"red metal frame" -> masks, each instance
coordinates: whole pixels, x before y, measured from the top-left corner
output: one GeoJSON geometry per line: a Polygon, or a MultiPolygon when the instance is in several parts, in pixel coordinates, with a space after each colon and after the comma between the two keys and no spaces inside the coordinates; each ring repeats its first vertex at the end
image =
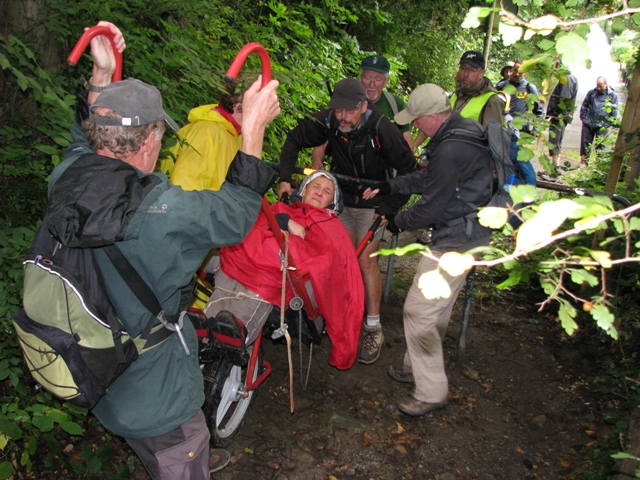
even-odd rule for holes
{"type": "Polygon", "coordinates": [[[112,76],[112,83],[121,80],[122,74],[122,54],[117,49],[115,43],[113,34],[107,26],[96,26],[91,28],[90,28],[80,37],[67,60],[70,65],[75,66],[78,62],[82,54],[90,42],[95,36],[104,35],[110,39],[113,49],[116,61],[116,68],[112,76]]]}

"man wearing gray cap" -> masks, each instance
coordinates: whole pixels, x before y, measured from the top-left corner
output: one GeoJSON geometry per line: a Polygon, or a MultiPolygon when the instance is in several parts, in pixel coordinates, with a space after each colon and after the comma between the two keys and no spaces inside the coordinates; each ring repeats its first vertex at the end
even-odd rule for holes
{"type": "MultiPolygon", "coordinates": [[[[103,221],[104,227],[118,227],[118,249],[152,290],[166,314],[172,316],[180,312],[182,292],[211,248],[240,243],[255,222],[263,195],[275,178],[275,173],[260,161],[264,129],[279,112],[275,80],[262,88],[257,82],[245,93],[244,110],[245,127],[242,148],[229,168],[227,179],[219,191],[206,190],[186,192],[169,184],[165,174],[153,173],[166,124],[176,131],[178,126],[163,109],[161,95],[155,87],[133,78],[111,84],[111,77],[116,67],[114,54],[109,38],[101,35],[91,40],[91,53],[94,63],[88,94],[80,98],[77,115],[72,130],[73,143],[66,152],[65,159],[52,173],[49,188],[50,205],[63,194],[71,200],[65,213],[76,210],[81,225],[69,224],[82,245],[85,223],[89,224],[94,216],[103,221]]],[[[204,401],[204,389],[195,330],[187,317],[178,334],[169,332],[159,344],[141,354],[111,386],[92,411],[105,428],[123,437],[140,458],[153,479],[178,479],[202,480],[210,478],[210,472],[228,464],[229,453],[216,451],[215,464],[210,464],[209,433],[201,407],[204,401]]],[[[93,250],[109,297],[128,334],[134,338],[158,321],[131,290],[115,268],[102,246],[93,250]]],[[[118,51],[124,49],[123,34],[111,23],[99,22],[112,31],[118,51]]]]}
{"type": "MultiPolygon", "coordinates": [[[[412,153],[399,130],[383,115],[369,105],[364,87],[358,79],[347,77],[336,84],[327,109],[308,116],[289,132],[281,153],[279,197],[284,191],[292,193],[291,177],[301,149],[323,145],[326,141],[331,155],[330,172],[376,181],[388,180],[396,174],[401,175],[412,172],[417,165],[412,153]]],[[[380,305],[382,294],[382,279],[376,258],[370,258],[370,254],[378,250],[382,232],[380,230],[358,259],[364,282],[367,316],[362,335],[358,359],[361,363],[370,364],[378,359],[384,338],[380,321],[380,305]]],[[[392,214],[399,210],[410,197],[402,194],[386,195],[366,201],[361,198],[362,187],[351,185],[342,185],[345,209],[339,217],[356,246],[361,242],[377,216],[392,214]]]]}
{"type": "Polygon", "coordinates": [[[388,374],[396,381],[415,384],[413,395],[398,404],[399,411],[411,416],[420,416],[447,405],[448,381],[445,371],[442,344],[456,298],[464,284],[465,276],[452,277],[441,271],[452,293],[448,298],[426,299],[418,285],[422,275],[437,268],[439,259],[445,252],[456,251],[463,252],[480,245],[488,245],[491,231],[477,223],[477,206],[487,205],[492,195],[493,175],[489,154],[483,143],[455,133],[468,132],[476,136],[484,134],[484,127],[474,120],[462,117],[459,112],[452,112],[449,99],[442,88],[433,84],[423,84],[410,93],[406,108],[394,117],[401,124],[412,123],[431,139],[427,146],[430,161],[428,168],[384,182],[364,192],[363,197],[369,200],[379,194],[422,194],[421,199],[409,209],[387,218],[389,222],[387,228],[392,231],[426,229],[431,231],[431,257],[422,256],[404,305],[403,318],[407,348],[402,366],[389,368],[388,374]]]}

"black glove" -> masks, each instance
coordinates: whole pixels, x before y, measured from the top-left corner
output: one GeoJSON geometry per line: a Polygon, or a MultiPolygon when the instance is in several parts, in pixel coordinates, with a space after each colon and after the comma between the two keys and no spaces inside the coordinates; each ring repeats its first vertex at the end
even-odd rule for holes
{"type": "Polygon", "coordinates": [[[377,189],[379,190],[378,194],[381,195],[387,195],[391,194],[391,187],[389,182],[385,181],[386,182],[379,182],[375,184],[375,185],[370,188],[373,190],[377,189]]]}
{"type": "Polygon", "coordinates": [[[393,215],[385,215],[385,217],[388,221],[387,226],[387,230],[388,230],[393,233],[400,233],[402,230],[396,225],[395,220],[395,214],[393,215]]]}

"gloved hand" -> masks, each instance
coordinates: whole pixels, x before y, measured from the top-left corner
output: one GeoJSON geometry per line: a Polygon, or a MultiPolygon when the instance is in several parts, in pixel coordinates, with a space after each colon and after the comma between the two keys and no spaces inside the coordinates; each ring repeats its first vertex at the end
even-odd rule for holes
{"type": "Polygon", "coordinates": [[[387,230],[388,230],[393,233],[399,233],[403,231],[396,225],[395,220],[395,214],[385,215],[385,217],[388,221],[387,226],[387,230]]]}
{"type": "Polygon", "coordinates": [[[387,195],[391,194],[391,187],[389,182],[385,181],[383,182],[379,182],[370,188],[373,189],[377,189],[379,190],[378,195],[387,195]]]}

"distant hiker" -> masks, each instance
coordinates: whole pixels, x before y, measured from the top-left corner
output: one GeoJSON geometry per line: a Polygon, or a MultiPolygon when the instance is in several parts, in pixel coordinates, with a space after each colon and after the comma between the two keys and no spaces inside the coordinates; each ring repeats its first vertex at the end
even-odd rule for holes
{"type": "Polygon", "coordinates": [[[562,143],[566,126],[572,122],[574,110],[575,110],[578,87],[578,82],[576,77],[569,72],[565,78],[565,82],[559,81],[551,94],[547,108],[546,114],[550,122],[548,142],[554,145],[549,151],[555,166],[560,166],[560,155],[562,143]]]}
{"type": "MultiPolygon", "coordinates": [[[[580,153],[583,163],[589,154],[591,146],[597,137],[605,137],[608,133],[613,120],[617,118],[618,106],[618,98],[613,88],[608,86],[607,79],[603,76],[597,77],[597,87],[589,91],[585,97],[580,110],[580,118],[582,122],[580,153]]],[[[598,150],[604,150],[604,145],[600,142],[597,147],[598,150]]]]}

